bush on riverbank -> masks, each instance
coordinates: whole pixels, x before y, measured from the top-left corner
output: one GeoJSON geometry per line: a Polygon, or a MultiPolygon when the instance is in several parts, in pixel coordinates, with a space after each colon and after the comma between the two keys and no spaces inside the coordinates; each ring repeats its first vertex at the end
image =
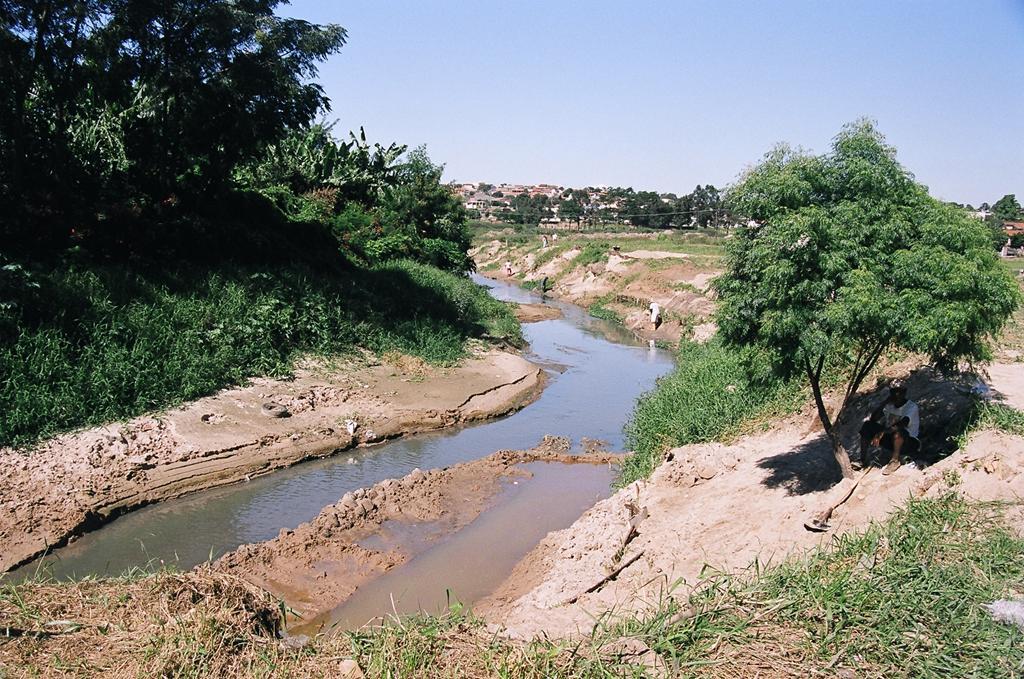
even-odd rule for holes
{"type": "Polygon", "coordinates": [[[754,418],[776,417],[797,410],[803,403],[803,391],[798,384],[769,379],[762,383],[751,379],[739,353],[725,348],[716,339],[706,344],[683,341],[680,346],[676,368],[668,375],[658,380],[656,387],[639,398],[626,428],[627,444],[633,452],[623,463],[620,481],[623,485],[650,475],[661,461],[664,451],[671,447],[713,441],[733,434],[746,422],[754,418]]]}
{"type": "Polygon", "coordinates": [[[467,338],[486,337],[518,344],[521,340],[519,325],[509,308],[467,278],[414,262],[398,261],[373,267],[341,270],[297,264],[262,267],[233,266],[148,273],[121,266],[67,264],[25,274],[29,283],[21,282],[20,302],[0,309],[0,445],[20,445],[57,432],[129,417],[198,397],[256,375],[280,376],[288,373],[295,358],[303,354],[327,355],[350,352],[358,345],[376,352],[399,351],[436,363],[452,363],[464,355],[467,338]]]}

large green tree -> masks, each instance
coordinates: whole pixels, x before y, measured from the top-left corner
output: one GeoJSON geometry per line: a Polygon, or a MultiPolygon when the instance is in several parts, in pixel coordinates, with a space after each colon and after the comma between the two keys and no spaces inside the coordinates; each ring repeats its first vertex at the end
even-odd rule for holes
{"type": "Polygon", "coordinates": [[[227,187],[236,164],[257,157],[267,145],[281,139],[289,130],[309,124],[328,104],[321,87],[312,80],[319,62],[345,44],[345,29],[277,16],[282,0],[26,0],[19,2],[0,1],[0,201],[8,208],[3,227],[6,236],[34,237],[44,216],[63,233],[101,219],[115,208],[144,209],[176,204],[185,197],[200,201],[227,187]]]}
{"type": "Polygon", "coordinates": [[[744,175],[729,196],[736,213],[757,223],[739,230],[729,246],[727,272],[715,282],[720,298],[718,320],[724,340],[783,376],[804,375],[810,384],[821,423],[832,442],[835,457],[845,477],[853,474],[842,439],[851,400],[880,357],[892,347],[928,355],[941,365],[987,357],[986,341],[999,331],[1020,300],[1017,285],[998,265],[984,224],[933,198],[897,161],[895,151],[869,121],[844,126],[827,154],[811,155],[780,145],[744,175]],[[822,392],[829,370],[846,377],[839,410],[829,414],[822,392]]]}

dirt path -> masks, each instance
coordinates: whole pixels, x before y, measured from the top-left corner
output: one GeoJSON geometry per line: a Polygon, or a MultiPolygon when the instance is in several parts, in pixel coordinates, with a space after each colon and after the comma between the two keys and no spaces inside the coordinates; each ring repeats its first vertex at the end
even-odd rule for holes
{"type": "Polygon", "coordinates": [[[168,412],[57,437],[29,450],[0,449],[0,572],[7,571],[80,533],[139,506],[260,475],[308,459],[404,435],[501,415],[522,407],[538,395],[543,386],[543,371],[516,354],[487,350],[453,368],[430,367],[417,360],[405,358],[359,366],[299,370],[291,381],[255,380],[245,387],[226,390],[168,412]]]}
{"type": "Polygon", "coordinates": [[[337,606],[367,582],[418,554],[440,539],[466,526],[488,507],[507,479],[529,474],[517,465],[536,461],[605,464],[617,460],[617,456],[599,451],[570,455],[568,439],[547,436],[539,446],[528,450],[504,450],[474,461],[425,472],[417,469],[399,480],[392,479],[346,494],[338,503],[324,508],[316,518],[291,530],[283,530],[277,538],[265,542],[243,546],[218,560],[214,568],[235,575],[279,595],[306,620],[337,606]],[[417,537],[394,540],[387,536],[413,534],[417,537]]]}
{"type": "Polygon", "coordinates": [[[987,368],[989,383],[996,393],[997,398],[1008,406],[1024,411],[1024,362],[1002,363],[991,363],[987,368]]]}

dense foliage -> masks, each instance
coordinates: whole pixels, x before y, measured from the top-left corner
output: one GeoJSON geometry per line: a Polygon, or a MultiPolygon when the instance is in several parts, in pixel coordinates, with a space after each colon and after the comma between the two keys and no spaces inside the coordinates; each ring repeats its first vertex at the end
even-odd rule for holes
{"type": "Polygon", "coordinates": [[[743,177],[730,196],[737,212],[754,220],[754,225],[740,229],[728,247],[727,272],[715,282],[720,296],[718,319],[721,335],[729,345],[746,348],[777,376],[804,375],[809,380],[823,425],[832,438],[837,459],[845,474],[853,473],[834,425],[842,423],[852,396],[883,353],[892,346],[928,355],[941,365],[987,356],[986,340],[998,332],[1020,300],[1016,283],[998,265],[986,225],[956,208],[933,199],[896,160],[894,151],[871,124],[863,121],[843,128],[829,153],[818,157],[779,146],[743,177]],[[845,396],[833,421],[823,405],[821,383],[829,369],[849,376],[845,396]]]}
{"type": "Polygon", "coordinates": [[[344,144],[333,139],[327,126],[310,124],[329,108],[321,87],[313,81],[319,62],[344,46],[345,29],[277,16],[282,0],[172,0],[168,2],[113,0],[35,0],[28,2],[0,2],[0,226],[0,236],[9,255],[39,258],[77,247],[104,258],[186,259],[257,230],[276,216],[244,193],[255,190],[267,197],[294,222],[318,224],[338,237],[341,252],[367,264],[407,256],[465,272],[471,265],[465,255],[464,211],[441,183],[441,171],[421,151],[401,160],[405,146],[369,147],[363,134],[344,144]],[[337,219],[344,211],[368,213],[367,220],[353,214],[337,219]],[[365,226],[366,233],[346,233],[365,226]]]}
{"type": "Polygon", "coordinates": [[[444,363],[462,355],[468,337],[488,335],[516,341],[519,329],[511,313],[462,275],[471,268],[463,209],[424,150],[368,143],[362,131],[341,142],[318,120],[329,108],[322,88],[314,81],[319,63],[346,43],[344,28],[281,17],[282,0],[0,0],[0,376],[0,445],[19,444],[65,429],[120,418],[202,395],[253,375],[282,374],[298,353],[341,353],[358,345],[374,350],[399,350],[444,363]]]}
{"type": "Polygon", "coordinates": [[[64,247],[74,232],[80,236],[106,227],[124,217],[137,217],[136,228],[153,229],[177,207],[225,190],[235,164],[259,154],[267,143],[308,122],[328,104],[321,88],[310,80],[318,62],[344,45],[345,31],[339,26],[320,26],[274,15],[280,0],[174,0],[167,2],[112,0],[37,0],[0,3],[0,201],[7,217],[2,225],[4,240],[38,250],[64,247]]]}

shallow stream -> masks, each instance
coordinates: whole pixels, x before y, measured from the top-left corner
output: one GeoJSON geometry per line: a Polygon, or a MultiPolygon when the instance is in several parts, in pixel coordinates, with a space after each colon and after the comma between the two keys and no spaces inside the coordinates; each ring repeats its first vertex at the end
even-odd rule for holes
{"type": "MultiPolygon", "coordinates": [[[[498,420],[401,439],[378,446],[351,450],[320,460],[304,463],[247,482],[201,492],[137,510],[22,569],[21,573],[39,568],[42,562],[56,577],[119,574],[132,567],[165,564],[186,569],[247,543],[266,540],[315,517],[324,506],[335,502],[348,491],[407,474],[414,468],[431,469],[483,457],[499,449],[531,449],[547,434],[569,437],[578,449],[582,437],[605,440],[609,450],[623,450],[623,427],[636,398],[672,367],[671,353],[639,343],[626,329],[590,316],[576,306],[545,300],[563,311],[564,318],[524,325],[523,332],[531,346],[525,357],[546,368],[550,382],[539,399],[519,412],[498,420]]],[[[509,502],[498,502],[498,514],[480,516],[486,532],[477,529],[465,539],[478,551],[480,535],[489,534],[495,545],[506,545],[506,528],[530,543],[512,550],[520,556],[548,531],[567,526],[601,495],[611,494],[609,471],[597,475],[587,464],[539,474],[537,483],[527,483],[517,503],[515,493],[504,493],[509,502]],[[530,532],[515,529],[527,522],[547,495],[552,509],[543,523],[530,532]],[[568,472],[579,475],[586,504],[579,493],[561,493],[568,472]]],[[[500,300],[540,303],[541,297],[510,284],[477,277],[500,300]]],[[[462,593],[465,601],[490,584],[471,583],[467,577],[462,593]]],[[[433,568],[428,552],[424,573],[433,568]]],[[[364,616],[365,610],[353,610],[354,617],[364,616]]]]}

